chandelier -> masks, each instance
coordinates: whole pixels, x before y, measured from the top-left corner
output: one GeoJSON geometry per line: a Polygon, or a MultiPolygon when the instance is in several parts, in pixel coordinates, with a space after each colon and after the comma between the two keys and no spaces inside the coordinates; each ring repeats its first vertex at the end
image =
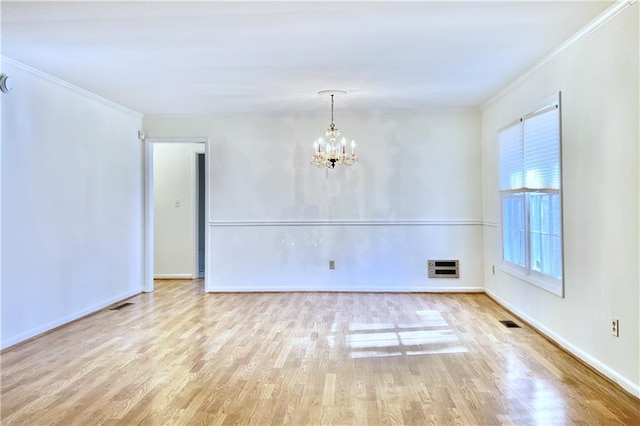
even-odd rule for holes
{"type": "Polygon", "coordinates": [[[341,135],[334,123],[334,94],[343,95],[347,92],[336,90],[325,90],[317,93],[320,95],[325,95],[329,94],[331,97],[331,122],[329,127],[325,134],[326,139],[322,137],[313,142],[314,153],[311,159],[311,163],[318,167],[335,168],[336,164],[350,166],[358,162],[358,158],[355,154],[355,141],[352,140],[350,145],[351,153],[347,154],[346,149],[347,140],[343,137],[338,143],[338,137],[341,135]]]}

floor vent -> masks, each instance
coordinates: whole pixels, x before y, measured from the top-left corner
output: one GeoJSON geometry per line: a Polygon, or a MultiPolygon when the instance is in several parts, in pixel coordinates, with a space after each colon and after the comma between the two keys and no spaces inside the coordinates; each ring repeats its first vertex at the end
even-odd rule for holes
{"type": "Polygon", "coordinates": [[[133,305],[133,303],[127,302],[112,308],[109,310],[119,310],[130,305],[133,305]]]}
{"type": "Polygon", "coordinates": [[[501,322],[505,327],[510,328],[521,328],[518,324],[511,320],[500,320],[500,324],[501,322]]]}

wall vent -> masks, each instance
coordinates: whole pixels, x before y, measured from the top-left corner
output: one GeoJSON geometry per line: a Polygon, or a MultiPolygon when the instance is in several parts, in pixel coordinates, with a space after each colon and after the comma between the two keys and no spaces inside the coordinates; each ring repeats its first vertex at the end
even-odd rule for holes
{"type": "Polygon", "coordinates": [[[459,278],[459,260],[428,260],[428,278],[459,278]]]}

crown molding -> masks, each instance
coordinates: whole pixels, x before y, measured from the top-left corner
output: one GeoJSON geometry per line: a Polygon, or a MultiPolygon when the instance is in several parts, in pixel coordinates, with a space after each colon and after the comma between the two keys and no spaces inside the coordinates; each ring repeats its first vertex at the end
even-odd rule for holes
{"type": "Polygon", "coordinates": [[[79,94],[125,113],[141,119],[143,118],[143,114],[117,103],[102,97],[87,90],[74,85],[37,69],[2,55],[0,58],[3,64],[8,64],[15,67],[32,74],[38,77],[51,82],[55,84],[66,88],[79,94]]]}
{"type": "Polygon", "coordinates": [[[482,112],[516,88],[524,81],[541,68],[553,59],[572,47],[615,17],[634,3],[637,0],[617,0],[617,2],[603,12],[597,17],[544,57],[512,82],[492,96],[480,105],[480,109],[482,112]]]}

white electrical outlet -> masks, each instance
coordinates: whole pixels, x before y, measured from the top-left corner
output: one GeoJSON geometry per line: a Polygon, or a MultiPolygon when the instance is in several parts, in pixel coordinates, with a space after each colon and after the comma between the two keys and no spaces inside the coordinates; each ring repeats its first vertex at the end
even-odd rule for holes
{"type": "Polygon", "coordinates": [[[613,336],[618,337],[619,337],[619,320],[617,319],[613,319],[612,322],[612,326],[611,331],[613,336]]]}
{"type": "Polygon", "coordinates": [[[335,268],[335,262],[334,260],[330,260],[329,263],[329,268],[330,270],[334,270],[335,268]]]}

